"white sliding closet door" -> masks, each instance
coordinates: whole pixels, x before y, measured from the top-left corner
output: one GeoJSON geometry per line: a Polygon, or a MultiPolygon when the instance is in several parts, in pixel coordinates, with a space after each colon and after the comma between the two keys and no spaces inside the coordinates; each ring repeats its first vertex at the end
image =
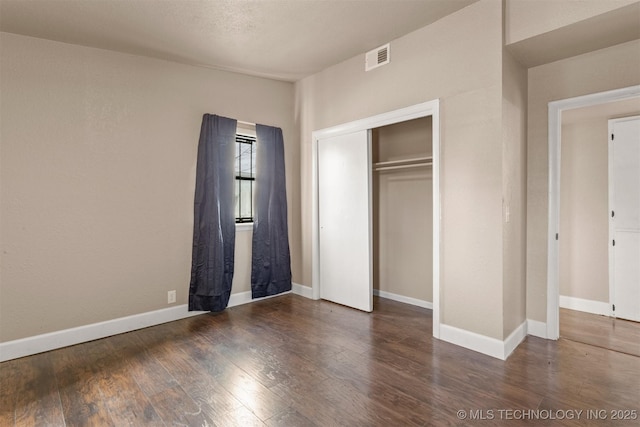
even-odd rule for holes
{"type": "Polygon", "coordinates": [[[610,173],[611,209],[612,213],[610,217],[615,244],[612,248],[612,270],[613,290],[612,294],[616,317],[640,322],[640,117],[632,120],[620,119],[610,121],[611,132],[614,136],[610,148],[610,173]]]}
{"type": "Polygon", "coordinates": [[[372,279],[371,183],[370,131],[365,130],[343,135],[318,140],[318,193],[320,298],[368,312],[373,310],[372,279]]]}

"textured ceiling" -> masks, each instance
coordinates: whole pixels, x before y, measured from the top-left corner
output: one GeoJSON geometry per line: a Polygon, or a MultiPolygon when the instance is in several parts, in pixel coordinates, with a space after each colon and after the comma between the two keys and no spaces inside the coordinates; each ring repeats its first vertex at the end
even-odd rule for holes
{"type": "Polygon", "coordinates": [[[147,56],[261,76],[293,81],[376,47],[431,23],[478,0],[0,0],[0,31],[147,56]]]}

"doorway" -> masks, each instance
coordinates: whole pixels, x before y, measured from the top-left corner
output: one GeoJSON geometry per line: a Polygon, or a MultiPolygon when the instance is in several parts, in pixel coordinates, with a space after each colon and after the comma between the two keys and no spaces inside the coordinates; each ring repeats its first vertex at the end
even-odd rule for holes
{"type": "MultiPolygon", "coordinates": [[[[432,142],[433,211],[433,335],[438,339],[440,334],[440,286],[440,235],[439,170],[440,140],[439,99],[385,113],[356,121],[312,132],[312,258],[313,262],[312,275],[312,294],[314,299],[320,299],[322,295],[323,278],[328,273],[323,273],[321,258],[323,250],[320,246],[321,232],[321,202],[319,189],[322,185],[320,174],[322,167],[319,163],[323,154],[320,145],[336,137],[353,135],[348,138],[352,145],[359,145],[371,155],[370,130],[377,128],[424,117],[432,117],[432,142]],[[355,137],[363,132],[365,136],[355,137]]],[[[372,246],[369,241],[367,256],[361,254],[358,259],[348,258],[349,262],[355,262],[360,266],[364,265],[369,273],[367,280],[357,281],[363,292],[358,291],[362,299],[372,298],[373,271],[372,260],[372,246]]],[[[367,187],[361,186],[357,191],[368,194],[367,207],[369,215],[359,215],[357,228],[364,222],[367,230],[372,230],[372,210],[371,191],[372,186],[371,163],[369,156],[369,165],[367,187]]],[[[364,176],[365,172],[361,170],[359,175],[364,176]]]]}
{"type": "MultiPolygon", "coordinates": [[[[608,119],[636,114],[640,104],[640,86],[549,103],[549,160],[550,172],[547,331],[548,338],[556,340],[559,336],[605,347],[615,347],[626,339],[637,342],[638,327],[625,328],[619,319],[616,328],[613,322],[609,283],[609,219],[607,147],[608,119]]],[[[631,352],[623,346],[614,350],[631,352]]]]}

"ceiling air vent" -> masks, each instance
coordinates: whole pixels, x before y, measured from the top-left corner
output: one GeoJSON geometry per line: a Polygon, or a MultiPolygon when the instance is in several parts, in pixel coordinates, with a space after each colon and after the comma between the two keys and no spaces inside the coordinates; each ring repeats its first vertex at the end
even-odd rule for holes
{"type": "Polygon", "coordinates": [[[365,71],[369,71],[380,66],[390,63],[390,45],[386,44],[370,51],[366,53],[365,58],[365,71]]]}

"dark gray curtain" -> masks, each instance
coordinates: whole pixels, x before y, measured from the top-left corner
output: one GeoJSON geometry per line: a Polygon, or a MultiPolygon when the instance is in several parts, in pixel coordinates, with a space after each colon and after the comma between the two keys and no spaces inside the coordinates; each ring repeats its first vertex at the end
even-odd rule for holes
{"type": "Polygon", "coordinates": [[[234,201],[234,171],[236,120],[214,115],[204,114],[198,148],[194,208],[194,222],[192,264],[189,299],[189,311],[220,311],[225,309],[229,300],[234,270],[235,228],[234,201]]]}
{"type": "Polygon", "coordinates": [[[252,298],[268,296],[291,290],[291,279],[290,256],[288,237],[284,152],[282,129],[263,125],[256,125],[257,144],[256,151],[256,181],[252,257],[252,271],[251,276],[252,298]]]}

